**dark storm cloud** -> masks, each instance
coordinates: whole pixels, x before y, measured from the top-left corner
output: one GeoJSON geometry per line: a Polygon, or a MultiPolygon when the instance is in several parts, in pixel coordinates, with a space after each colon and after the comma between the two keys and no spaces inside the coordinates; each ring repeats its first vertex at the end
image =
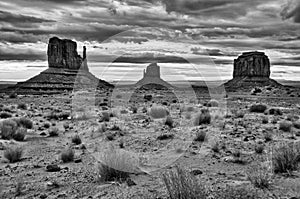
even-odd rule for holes
{"type": "Polygon", "coordinates": [[[39,53],[28,50],[26,51],[19,50],[21,51],[11,52],[12,51],[7,52],[6,49],[0,48],[0,61],[5,60],[46,60],[46,53],[39,53]]]}
{"type": "Polygon", "coordinates": [[[295,0],[293,1],[289,1],[289,3],[285,6],[284,7],[281,13],[282,18],[284,19],[288,19],[292,18],[296,23],[300,23],[300,2],[299,0],[295,0]]]}
{"type": "Polygon", "coordinates": [[[14,14],[9,12],[3,11],[0,10],[0,24],[1,22],[16,23],[38,23],[49,22],[53,22],[55,21],[51,20],[40,18],[30,16],[19,14],[14,14]]]}

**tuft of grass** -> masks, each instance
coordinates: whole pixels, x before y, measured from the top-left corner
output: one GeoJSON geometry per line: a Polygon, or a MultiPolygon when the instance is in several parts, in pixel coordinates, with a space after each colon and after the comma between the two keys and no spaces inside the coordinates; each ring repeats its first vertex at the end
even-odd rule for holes
{"type": "Polygon", "coordinates": [[[149,114],[152,118],[157,119],[164,118],[168,115],[168,111],[165,107],[157,105],[155,105],[151,107],[149,111],[149,114]]]}
{"type": "Polygon", "coordinates": [[[73,144],[78,145],[82,143],[82,141],[79,135],[77,134],[73,137],[72,138],[72,143],[75,143],[73,144]]]}
{"type": "Polygon", "coordinates": [[[100,119],[101,122],[109,122],[110,120],[110,116],[111,114],[109,112],[105,111],[103,111],[100,119]]]}
{"type": "Polygon", "coordinates": [[[202,109],[201,112],[196,115],[194,119],[194,125],[196,126],[204,124],[210,124],[211,122],[211,116],[208,109],[202,109]]]}
{"type": "Polygon", "coordinates": [[[204,142],[206,140],[206,136],[207,136],[205,131],[199,131],[198,133],[197,131],[196,138],[195,136],[194,141],[199,142],[204,142]]]}
{"type": "Polygon", "coordinates": [[[212,191],[213,198],[218,199],[257,199],[262,198],[264,197],[260,197],[259,192],[252,188],[253,187],[243,186],[233,186],[227,185],[224,187],[219,188],[221,187],[214,188],[213,193],[212,191]]]}
{"type": "Polygon", "coordinates": [[[250,166],[252,167],[248,169],[247,173],[247,177],[250,182],[254,185],[254,187],[262,189],[267,189],[270,187],[272,180],[272,172],[267,167],[260,165],[256,165],[254,166],[250,166]]]}
{"type": "Polygon", "coordinates": [[[167,116],[165,123],[165,126],[166,124],[169,128],[173,128],[174,126],[174,122],[171,116],[167,116]]]}
{"type": "Polygon", "coordinates": [[[20,161],[22,157],[23,153],[23,149],[20,147],[11,147],[7,148],[4,152],[4,157],[9,160],[10,163],[12,163],[20,161]]]}
{"type": "Polygon", "coordinates": [[[262,144],[256,144],[255,147],[255,152],[258,154],[262,154],[264,151],[264,145],[262,144]]]}
{"type": "Polygon", "coordinates": [[[168,197],[168,198],[173,199],[203,199],[207,198],[207,191],[206,186],[198,182],[197,178],[184,169],[183,169],[178,166],[176,166],[174,170],[169,171],[162,174],[162,179],[167,189],[168,197]]]}
{"type": "Polygon", "coordinates": [[[19,118],[16,118],[15,120],[19,127],[20,126],[28,129],[32,129],[33,127],[33,123],[30,119],[23,117],[19,118]]]}
{"type": "Polygon", "coordinates": [[[102,155],[101,160],[98,164],[97,167],[98,181],[102,182],[113,181],[121,181],[121,182],[129,178],[130,171],[136,166],[132,160],[133,160],[127,152],[121,149],[116,150],[113,146],[111,148],[105,151],[102,155]]]}
{"type": "Polygon", "coordinates": [[[267,116],[263,116],[265,117],[262,117],[262,123],[265,124],[269,123],[269,118],[267,116]]]}
{"type": "Polygon", "coordinates": [[[282,109],[276,108],[270,108],[268,111],[270,115],[282,115],[283,114],[281,110],[282,109]]]}
{"type": "Polygon", "coordinates": [[[299,121],[295,121],[294,120],[293,125],[296,129],[300,129],[300,121],[298,120],[299,121]]]}
{"type": "Polygon", "coordinates": [[[281,121],[279,124],[279,129],[285,132],[290,132],[292,127],[292,122],[288,121],[281,121]]]}
{"type": "Polygon", "coordinates": [[[48,132],[50,137],[54,137],[59,135],[59,129],[55,127],[50,129],[49,130],[48,132]]]}
{"type": "Polygon", "coordinates": [[[296,171],[300,162],[300,149],[295,144],[291,143],[292,144],[284,144],[281,146],[274,148],[273,153],[272,159],[273,167],[275,173],[286,173],[290,174],[292,171],[296,171]]]}
{"type": "Polygon", "coordinates": [[[252,106],[251,104],[250,111],[251,112],[260,113],[264,113],[266,111],[267,107],[266,105],[262,104],[253,104],[252,106]]]}
{"type": "Polygon", "coordinates": [[[18,109],[27,110],[27,104],[25,103],[19,103],[17,106],[18,109]]]}
{"type": "Polygon", "coordinates": [[[266,142],[272,141],[273,140],[273,136],[271,132],[268,132],[264,134],[264,138],[266,142]]]}
{"type": "Polygon", "coordinates": [[[70,149],[67,149],[63,151],[62,152],[60,156],[60,158],[64,163],[68,162],[72,162],[74,159],[75,153],[73,149],[69,148],[70,149]]]}
{"type": "Polygon", "coordinates": [[[24,141],[25,135],[26,137],[27,130],[28,129],[24,128],[20,127],[22,128],[18,128],[15,134],[13,134],[12,138],[17,141],[24,141]]]}
{"type": "Polygon", "coordinates": [[[0,115],[1,120],[2,119],[6,119],[12,117],[12,114],[7,112],[1,112],[0,115]]]}
{"type": "Polygon", "coordinates": [[[9,139],[13,138],[14,133],[15,134],[18,127],[17,128],[17,123],[13,120],[11,119],[7,119],[9,120],[4,120],[0,125],[0,130],[1,134],[0,134],[2,139],[9,139]]]}
{"type": "Polygon", "coordinates": [[[15,93],[11,93],[9,96],[9,98],[13,99],[17,98],[17,94],[15,93]]]}
{"type": "Polygon", "coordinates": [[[212,145],[212,151],[216,153],[218,153],[220,150],[220,146],[219,142],[214,142],[212,145]]]}

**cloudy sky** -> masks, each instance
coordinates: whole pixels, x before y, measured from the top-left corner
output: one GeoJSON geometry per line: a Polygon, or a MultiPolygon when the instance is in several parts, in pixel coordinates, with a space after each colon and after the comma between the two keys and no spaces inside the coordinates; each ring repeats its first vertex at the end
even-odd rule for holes
{"type": "Polygon", "coordinates": [[[106,67],[107,63],[120,56],[136,57],[141,56],[178,56],[189,60],[193,65],[181,64],[162,64],[162,73],[168,81],[182,78],[198,80],[200,75],[215,79],[231,79],[233,59],[244,51],[260,50],[265,52],[271,60],[272,77],[276,79],[299,80],[300,74],[300,0],[0,0],[0,81],[13,80],[22,81],[47,68],[46,48],[49,38],[53,36],[72,39],[78,41],[78,51],[82,54],[82,46],[86,44],[88,51],[88,60],[91,71],[101,78],[110,81],[117,80],[121,77],[127,80],[137,80],[146,64],[115,64],[106,67]],[[194,72],[196,66],[198,73],[194,72]]]}

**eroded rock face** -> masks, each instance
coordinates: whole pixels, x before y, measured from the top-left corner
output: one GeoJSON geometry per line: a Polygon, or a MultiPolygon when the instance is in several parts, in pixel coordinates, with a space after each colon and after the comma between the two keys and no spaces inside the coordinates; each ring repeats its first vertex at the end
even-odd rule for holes
{"type": "Polygon", "coordinates": [[[270,77],[270,62],[268,57],[262,52],[245,52],[240,56],[236,59],[234,61],[234,70],[233,77],[270,77]]]}
{"type": "MultiPolygon", "coordinates": [[[[56,37],[52,37],[54,38],[50,38],[47,51],[49,68],[61,68],[75,70],[79,70],[82,65],[86,56],[85,47],[84,50],[84,58],[81,57],[77,52],[77,43],[71,40],[65,39],[62,40],[56,37]]],[[[85,67],[81,69],[87,70],[87,68],[85,67]]]]}

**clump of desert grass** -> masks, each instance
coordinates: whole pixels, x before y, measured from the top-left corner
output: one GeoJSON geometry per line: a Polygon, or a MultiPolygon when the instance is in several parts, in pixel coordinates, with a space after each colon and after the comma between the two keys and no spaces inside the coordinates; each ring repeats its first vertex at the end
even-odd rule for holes
{"type": "Polygon", "coordinates": [[[219,107],[219,102],[216,100],[215,99],[211,99],[207,104],[208,107],[219,107]]]}
{"type": "Polygon", "coordinates": [[[14,120],[16,121],[17,125],[28,129],[32,129],[33,127],[33,123],[30,119],[23,117],[19,118],[15,118],[14,120]]]}
{"type": "Polygon", "coordinates": [[[8,112],[7,112],[4,111],[0,113],[0,118],[3,119],[11,118],[12,116],[12,114],[8,112]]]}
{"type": "Polygon", "coordinates": [[[272,184],[273,174],[269,167],[259,164],[257,165],[251,166],[247,171],[247,177],[248,179],[254,186],[255,187],[262,189],[266,189],[270,188],[271,182],[272,184]]]}
{"type": "Polygon", "coordinates": [[[250,106],[250,112],[259,113],[264,113],[267,109],[267,105],[263,104],[254,104],[250,106]]]}
{"type": "Polygon", "coordinates": [[[102,151],[97,158],[99,161],[97,165],[97,171],[98,181],[102,182],[113,181],[123,181],[129,178],[129,173],[133,173],[133,169],[137,167],[138,164],[136,159],[128,152],[123,150],[124,149],[117,149],[110,145],[111,146],[107,149],[102,151]]]}
{"type": "Polygon", "coordinates": [[[165,118],[168,114],[169,116],[169,111],[163,106],[157,105],[154,104],[149,110],[149,115],[154,119],[158,119],[165,118]]]}
{"type": "Polygon", "coordinates": [[[211,117],[210,113],[208,109],[201,109],[200,113],[197,113],[194,119],[194,125],[196,126],[204,124],[210,124],[211,122],[211,117]]]}
{"type": "Polygon", "coordinates": [[[12,139],[18,128],[18,127],[17,123],[13,120],[11,119],[7,119],[9,120],[5,120],[0,123],[0,131],[1,135],[0,133],[2,139],[8,139],[6,140],[12,139]]]}
{"type": "Polygon", "coordinates": [[[23,110],[27,110],[27,104],[25,103],[19,103],[17,106],[17,108],[23,110]]]}
{"type": "Polygon", "coordinates": [[[174,121],[171,116],[167,116],[165,123],[165,125],[169,127],[169,128],[173,128],[174,126],[174,121]]]}
{"type": "Polygon", "coordinates": [[[273,167],[275,173],[286,173],[291,174],[292,172],[297,170],[300,162],[300,146],[293,143],[287,143],[289,144],[284,143],[286,144],[281,144],[273,149],[272,159],[273,167]]]}
{"type": "Polygon", "coordinates": [[[74,160],[75,153],[73,149],[69,148],[61,152],[60,158],[64,163],[71,162],[74,160]]]}
{"type": "Polygon", "coordinates": [[[73,144],[78,145],[82,143],[82,141],[79,135],[77,133],[75,136],[73,136],[71,141],[73,142],[71,143],[75,143],[73,144]]]}
{"type": "Polygon", "coordinates": [[[293,125],[292,122],[284,120],[285,121],[281,121],[279,124],[279,129],[285,132],[290,132],[292,128],[293,125]]]}
{"type": "Polygon", "coordinates": [[[20,161],[22,157],[23,153],[23,148],[19,147],[8,147],[4,152],[4,157],[8,160],[9,160],[10,163],[14,163],[20,161]]]}
{"type": "Polygon", "coordinates": [[[194,177],[191,173],[184,169],[179,167],[180,166],[176,166],[173,170],[166,172],[162,174],[162,179],[167,189],[168,198],[173,199],[205,199],[207,194],[207,191],[205,185],[200,183],[195,176],[194,177]]]}
{"type": "Polygon", "coordinates": [[[207,135],[205,131],[200,131],[196,133],[196,138],[195,136],[194,141],[199,142],[205,142],[203,141],[207,140],[207,135]]]}
{"type": "Polygon", "coordinates": [[[50,138],[51,137],[55,137],[59,135],[59,129],[55,127],[51,128],[50,128],[48,132],[50,138]]]}

